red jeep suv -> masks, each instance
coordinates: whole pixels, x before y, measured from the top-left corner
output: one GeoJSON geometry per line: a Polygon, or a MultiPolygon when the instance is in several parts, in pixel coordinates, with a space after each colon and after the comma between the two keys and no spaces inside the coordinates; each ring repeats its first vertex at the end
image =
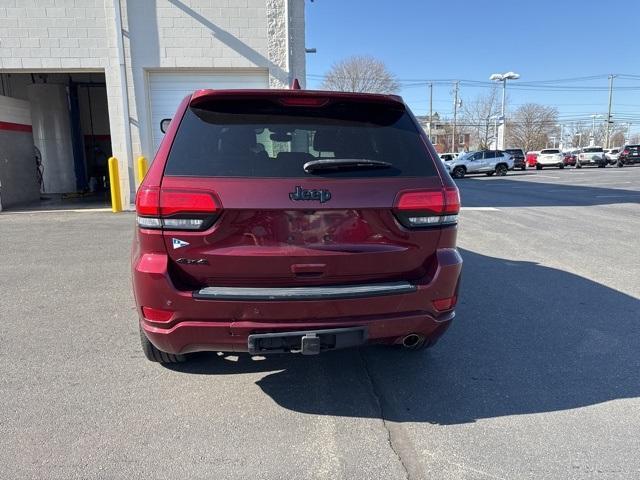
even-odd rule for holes
{"type": "Polygon", "coordinates": [[[147,359],[166,363],[183,361],[189,352],[206,351],[248,352],[256,355],[285,352],[309,354],[368,343],[394,344],[413,350],[435,344],[454,318],[462,261],[456,247],[457,220],[460,207],[459,192],[413,115],[399,96],[295,90],[199,90],[182,101],[136,197],[137,226],[132,251],[132,275],[143,349],[147,359]]]}

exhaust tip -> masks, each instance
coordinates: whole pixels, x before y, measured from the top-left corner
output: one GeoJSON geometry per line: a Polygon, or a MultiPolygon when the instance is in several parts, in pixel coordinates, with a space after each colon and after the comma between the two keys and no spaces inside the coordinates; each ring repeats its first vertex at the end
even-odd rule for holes
{"type": "Polygon", "coordinates": [[[425,336],[414,333],[406,335],[402,340],[402,346],[406,349],[410,349],[410,350],[419,348],[423,345],[425,341],[425,336]]]}

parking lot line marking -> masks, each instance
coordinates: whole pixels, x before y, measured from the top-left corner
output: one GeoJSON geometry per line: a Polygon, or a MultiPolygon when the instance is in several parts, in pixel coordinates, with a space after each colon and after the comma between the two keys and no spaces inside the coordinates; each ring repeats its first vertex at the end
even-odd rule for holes
{"type": "Polygon", "coordinates": [[[73,209],[58,209],[36,210],[31,210],[11,211],[1,212],[2,215],[17,214],[28,214],[51,213],[66,213],[70,212],[77,213],[105,212],[110,212],[111,208],[106,207],[104,208],[95,208],[73,209]]]}
{"type": "Polygon", "coordinates": [[[596,195],[596,198],[619,198],[632,197],[636,197],[640,196],[640,193],[629,193],[629,194],[609,195],[596,195]]]}
{"type": "Polygon", "coordinates": [[[490,207],[461,207],[461,211],[500,211],[498,208],[490,207]]]}

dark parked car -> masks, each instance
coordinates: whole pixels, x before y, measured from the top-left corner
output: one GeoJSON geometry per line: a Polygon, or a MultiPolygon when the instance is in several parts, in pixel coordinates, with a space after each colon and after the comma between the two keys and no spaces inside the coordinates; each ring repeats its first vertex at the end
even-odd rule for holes
{"type": "Polygon", "coordinates": [[[640,163],[640,145],[625,145],[620,152],[618,157],[617,164],[618,167],[622,167],[625,165],[630,165],[640,163]]]}
{"type": "Polygon", "coordinates": [[[525,154],[523,150],[519,149],[510,148],[503,150],[510,155],[511,155],[514,161],[514,169],[526,170],[525,154]]]}
{"type": "Polygon", "coordinates": [[[132,252],[132,276],[143,350],[149,360],[168,363],[185,360],[187,353],[199,351],[230,351],[257,354],[292,352],[307,354],[373,342],[416,349],[433,345],[454,319],[462,260],[456,248],[457,220],[460,204],[458,189],[422,129],[399,96],[295,90],[201,90],[183,99],[136,197],[137,223],[132,252]]]}

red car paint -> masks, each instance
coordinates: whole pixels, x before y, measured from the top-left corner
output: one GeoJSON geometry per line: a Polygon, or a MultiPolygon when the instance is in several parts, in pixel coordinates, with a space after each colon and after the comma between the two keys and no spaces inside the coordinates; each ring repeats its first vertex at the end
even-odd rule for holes
{"type": "Polygon", "coordinates": [[[528,167],[535,167],[537,164],[537,159],[538,153],[528,152],[526,154],[526,162],[528,167]]]}
{"type": "MultiPolygon", "coordinates": [[[[405,227],[399,219],[400,211],[412,192],[420,194],[438,192],[452,206],[451,214],[457,214],[459,204],[457,189],[414,117],[408,112],[422,140],[425,162],[433,162],[435,175],[425,177],[335,178],[303,174],[296,178],[170,176],[164,174],[172,145],[186,112],[212,99],[267,99],[283,105],[323,105],[328,102],[346,101],[407,110],[400,96],[291,90],[197,91],[181,102],[138,193],[138,215],[148,215],[142,204],[147,201],[163,203],[161,192],[173,192],[179,204],[180,196],[205,195],[204,202],[217,218],[213,224],[201,231],[182,231],[136,227],[132,251],[132,277],[141,330],[157,349],[174,355],[198,351],[247,351],[249,334],[366,326],[368,342],[398,344],[409,334],[419,334],[431,345],[443,334],[454,317],[462,260],[456,249],[457,224],[443,225],[435,228],[415,229],[405,227]],[[277,299],[245,300],[219,300],[194,298],[194,292],[207,287],[302,287],[374,284],[407,280],[416,290],[406,293],[355,298],[288,300],[277,299]],[[331,191],[331,201],[296,204],[288,196],[296,188],[331,191]],[[175,239],[188,245],[176,249],[172,243],[175,239]]],[[[440,214],[448,214],[445,206],[440,214]]]]}
{"type": "Polygon", "coordinates": [[[565,153],[563,162],[565,166],[575,166],[576,164],[576,155],[571,153],[565,153]]]}

